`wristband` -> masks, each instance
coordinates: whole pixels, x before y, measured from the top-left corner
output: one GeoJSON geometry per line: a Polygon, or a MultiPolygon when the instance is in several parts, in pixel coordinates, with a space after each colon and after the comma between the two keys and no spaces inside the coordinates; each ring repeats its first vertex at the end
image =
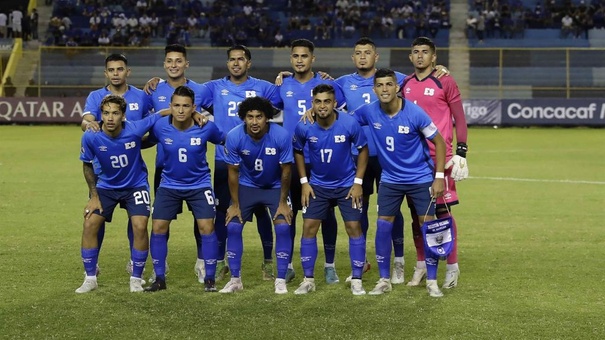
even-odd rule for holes
{"type": "Polygon", "coordinates": [[[363,179],[359,178],[354,178],[354,184],[362,185],[363,183],[363,179]]]}
{"type": "Polygon", "coordinates": [[[460,142],[458,144],[457,142],[456,155],[457,155],[461,157],[466,158],[466,154],[468,150],[468,147],[466,143],[460,142]]]}
{"type": "Polygon", "coordinates": [[[307,177],[303,177],[301,178],[300,179],[300,184],[303,184],[308,183],[308,179],[307,177]]]}
{"type": "Polygon", "coordinates": [[[435,175],[435,179],[442,179],[446,178],[444,176],[444,172],[436,172],[435,175]]]}

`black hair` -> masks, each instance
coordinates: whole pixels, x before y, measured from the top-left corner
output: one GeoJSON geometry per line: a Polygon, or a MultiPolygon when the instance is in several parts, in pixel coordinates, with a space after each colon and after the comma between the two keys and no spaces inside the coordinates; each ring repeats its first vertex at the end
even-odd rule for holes
{"type": "Polygon", "coordinates": [[[413,47],[416,46],[426,45],[430,47],[431,51],[431,52],[435,53],[436,51],[436,47],[434,43],[430,38],[426,37],[419,37],[415,39],[414,39],[411,46],[413,47]]]}
{"type": "Polygon", "coordinates": [[[171,97],[171,102],[175,95],[176,96],[180,96],[187,97],[191,98],[193,104],[194,102],[195,104],[195,94],[193,90],[187,86],[182,85],[176,88],[173,93],[171,97]]]}
{"type": "Polygon", "coordinates": [[[180,44],[170,44],[165,47],[165,55],[166,55],[171,52],[175,52],[182,53],[185,58],[187,57],[187,52],[185,46],[184,46],[180,44]]]}
{"type": "Polygon", "coordinates": [[[312,90],[312,95],[314,96],[320,93],[326,93],[335,95],[335,90],[333,86],[328,84],[322,84],[315,86],[312,90]]]}
{"type": "Polygon", "coordinates": [[[275,115],[277,110],[273,106],[270,101],[262,97],[257,96],[255,97],[251,97],[246,99],[239,105],[238,114],[241,120],[244,120],[247,113],[250,111],[256,110],[262,112],[267,119],[272,119],[275,115]]]}
{"type": "Polygon", "coordinates": [[[297,39],[291,42],[291,50],[295,48],[296,47],[307,47],[312,54],[314,51],[314,43],[307,39],[297,39]]]}
{"type": "Polygon", "coordinates": [[[106,67],[108,63],[108,62],[117,61],[123,61],[125,65],[128,65],[128,61],[125,55],[124,54],[114,53],[106,57],[105,62],[106,67]]]}
{"type": "Polygon", "coordinates": [[[230,52],[235,50],[239,50],[243,51],[247,60],[250,61],[252,57],[251,58],[251,53],[249,49],[246,46],[242,45],[234,45],[227,50],[227,56],[229,59],[230,53],[230,52]]]}
{"type": "Polygon", "coordinates": [[[100,107],[102,112],[103,105],[104,106],[111,103],[113,104],[117,104],[119,107],[122,114],[125,114],[127,105],[125,99],[121,96],[116,95],[112,94],[108,94],[110,95],[105,96],[101,102],[100,107]]]}
{"type": "Polygon", "coordinates": [[[393,70],[385,68],[382,68],[377,70],[374,76],[374,83],[375,83],[377,78],[390,77],[392,77],[395,82],[397,82],[397,78],[395,73],[393,70]]]}

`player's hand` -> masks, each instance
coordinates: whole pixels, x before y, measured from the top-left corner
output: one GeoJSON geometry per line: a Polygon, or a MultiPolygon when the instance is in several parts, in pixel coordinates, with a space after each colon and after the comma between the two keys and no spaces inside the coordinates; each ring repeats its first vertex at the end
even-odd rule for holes
{"type": "Polygon", "coordinates": [[[450,75],[450,72],[445,66],[441,65],[436,65],[435,70],[436,70],[435,74],[436,78],[440,78],[447,75],[450,75]]]}
{"type": "Polygon", "coordinates": [[[353,184],[346,197],[346,199],[352,198],[352,205],[353,209],[361,209],[363,205],[363,189],[361,185],[357,184],[353,184]]]}
{"type": "Polygon", "coordinates": [[[243,219],[241,215],[241,211],[239,207],[238,206],[230,205],[226,212],[225,225],[226,225],[234,218],[238,218],[240,222],[240,223],[244,224],[243,219]]]}
{"type": "Polygon", "coordinates": [[[435,178],[432,184],[431,189],[431,198],[434,199],[443,196],[445,189],[445,179],[443,178],[435,178]]]}
{"type": "Polygon", "coordinates": [[[301,206],[305,208],[309,206],[310,200],[311,198],[315,199],[316,197],[314,193],[313,189],[309,183],[305,183],[301,185],[301,206]]]}
{"type": "Polygon", "coordinates": [[[311,124],[313,124],[315,120],[315,114],[312,109],[308,109],[301,117],[300,121],[304,122],[303,123],[303,124],[307,124],[308,121],[311,124]]]}
{"type": "Polygon", "coordinates": [[[86,206],[85,205],[84,216],[85,219],[89,219],[92,215],[95,210],[99,210],[101,214],[103,211],[103,209],[100,201],[98,196],[95,195],[90,198],[86,206]]]}
{"type": "Polygon", "coordinates": [[[461,181],[468,178],[469,172],[468,166],[466,158],[462,157],[458,155],[455,155],[446,163],[445,168],[447,169],[452,168],[451,173],[451,177],[456,181],[461,181]]]}
{"type": "Polygon", "coordinates": [[[291,225],[292,218],[293,216],[293,212],[290,205],[286,202],[280,202],[278,206],[278,208],[273,218],[274,221],[277,220],[280,215],[284,217],[285,220],[288,225],[291,225]]]}
{"type": "Polygon", "coordinates": [[[320,71],[317,72],[322,80],[334,80],[334,79],[331,75],[326,72],[320,71]]]}
{"type": "Polygon", "coordinates": [[[201,127],[203,127],[209,120],[209,118],[203,114],[197,111],[196,110],[193,114],[193,119],[196,123],[198,125],[201,127]]]}
{"type": "Polygon", "coordinates": [[[157,85],[161,80],[162,79],[158,77],[154,77],[151,79],[145,84],[143,89],[148,95],[155,91],[157,87],[157,85]]]}
{"type": "Polygon", "coordinates": [[[281,86],[283,83],[283,78],[288,77],[293,75],[292,72],[286,71],[281,71],[277,76],[275,80],[275,85],[277,86],[281,86]]]}
{"type": "Polygon", "coordinates": [[[94,121],[88,121],[85,125],[85,131],[91,131],[96,132],[100,131],[100,126],[98,122],[94,121]]]}

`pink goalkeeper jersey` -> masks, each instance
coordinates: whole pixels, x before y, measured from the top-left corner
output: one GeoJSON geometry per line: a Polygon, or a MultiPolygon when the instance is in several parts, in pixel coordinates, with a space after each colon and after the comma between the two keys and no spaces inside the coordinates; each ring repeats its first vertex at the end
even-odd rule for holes
{"type": "MultiPolygon", "coordinates": [[[[421,80],[418,79],[415,74],[408,75],[404,81],[402,92],[402,96],[418,105],[425,110],[436,126],[444,139],[446,144],[446,160],[449,160],[453,155],[452,147],[453,135],[453,116],[450,110],[449,104],[461,101],[461,95],[455,80],[449,75],[437,79],[434,75],[434,70],[429,76],[421,80]]],[[[434,160],[435,154],[435,149],[433,143],[428,143],[430,150],[430,155],[434,160]]]]}

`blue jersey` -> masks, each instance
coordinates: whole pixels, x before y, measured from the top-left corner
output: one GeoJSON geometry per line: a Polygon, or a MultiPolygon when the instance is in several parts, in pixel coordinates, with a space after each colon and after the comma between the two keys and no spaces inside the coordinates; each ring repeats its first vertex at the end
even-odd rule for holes
{"type": "Polygon", "coordinates": [[[429,154],[429,150],[426,139],[432,139],[438,132],[427,113],[417,105],[407,99],[402,99],[403,103],[401,111],[390,117],[381,109],[379,100],[363,106],[352,112],[356,119],[363,125],[368,125],[370,129],[370,134],[377,147],[377,156],[382,169],[381,182],[397,184],[421,184],[433,181],[433,174],[434,166],[429,154]]]}
{"type": "MultiPolygon", "coordinates": [[[[373,89],[374,81],[374,77],[365,78],[356,73],[351,73],[353,74],[344,75],[335,80],[335,81],[342,89],[345,98],[347,111],[352,111],[363,105],[368,104],[378,99],[373,89]]],[[[363,129],[368,139],[369,156],[376,156],[376,147],[370,135],[369,128],[365,125],[363,129]]],[[[398,85],[402,86],[406,75],[399,72],[395,72],[398,85]]]]}
{"type": "Polygon", "coordinates": [[[202,127],[195,125],[184,131],[179,130],[172,125],[172,116],[167,116],[157,122],[151,131],[149,137],[149,141],[156,143],[163,149],[163,158],[159,160],[165,165],[161,175],[160,187],[172,189],[197,189],[211,187],[211,176],[206,157],[207,147],[207,142],[218,144],[222,143],[224,139],[224,135],[213,122],[208,122],[202,127]]]}
{"type": "Polygon", "coordinates": [[[91,163],[96,158],[101,169],[96,186],[103,189],[116,189],[133,188],[148,185],[147,180],[147,170],[141,154],[141,138],[151,129],[153,125],[161,116],[154,114],[139,121],[127,121],[123,123],[122,131],[118,137],[112,138],[102,131],[98,132],[86,131],[82,136],[80,160],[84,162],[91,163]]]}
{"type": "MultiPolygon", "coordinates": [[[[175,88],[170,85],[167,81],[163,80],[158,83],[155,91],[150,95],[153,108],[156,112],[169,108],[172,96],[174,92],[175,88]]],[[[191,87],[195,94],[194,103],[196,105],[196,109],[199,110],[201,103],[201,85],[187,78],[185,86],[191,87]]],[[[162,167],[164,166],[161,161],[164,157],[161,145],[157,145],[156,162],[156,167],[162,167]]]]}
{"type": "MultiPolygon", "coordinates": [[[[214,117],[214,121],[222,131],[229,131],[243,122],[238,115],[238,107],[241,102],[247,98],[259,96],[268,99],[272,104],[276,106],[280,103],[279,94],[277,87],[269,82],[252,77],[248,77],[246,81],[240,84],[236,84],[229,80],[229,76],[204,83],[202,87],[202,107],[213,113],[214,117]]],[[[224,148],[216,148],[215,157],[216,160],[225,161],[224,148]]]]}
{"type": "Polygon", "coordinates": [[[282,102],[279,108],[283,109],[283,127],[293,136],[297,125],[301,118],[307,110],[311,109],[313,100],[312,91],[315,86],[322,84],[328,84],[333,86],[335,90],[335,99],[339,107],[344,105],[345,98],[343,92],[338,84],[331,80],[323,80],[317,72],[315,76],[303,84],[293,77],[287,77],[283,79],[283,84],[280,86],[279,91],[282,102]]]}
{"type": "Polygon", "coordinates": [[[229,164],[239,166],[239,184],[246,186],[256,188],[268,189],[281,188],[281,164],[293,163],[293,154],[291,138],[289,133],[282,127],[275,123],[269,123],[269,131],[258,141],[253,140],[246,132],[246,126],[242,123],[231,130],[227,135],[226,144],[225,161],[229,164]]]}
{"type": "MultiPolygon", "coordinates": [[[[127,120],[133,121],[140,120],[145,117],[147,117],[152,109],[153,109],[152,104],[147,94],[143,91],[128,84],[128,88],[123,97],[127,103],[125,115],[127,120]]],[[[107,87],[103,87],[103,88],[90,92],[86,100],[83,115],[90,114],[94,116],[96,121],[101,121],[101,102],[106,96],[111,94],[107,87]]]]}
{"type": "Polygon", "coordinates": [[[305,146],[308,146],[308,156],[311,168],[310,183],[326,188],[352,187],[356,172],[356,167],[351,152],[351,148],[360,149],[367,144],[367,140],[358,122],[351,116],[345,113],[336,112],[336,120],[327,130],[317,124],[305,124],[301,122],[297,124],[293,142],[295,151],[307,152],[305,146]]]}

